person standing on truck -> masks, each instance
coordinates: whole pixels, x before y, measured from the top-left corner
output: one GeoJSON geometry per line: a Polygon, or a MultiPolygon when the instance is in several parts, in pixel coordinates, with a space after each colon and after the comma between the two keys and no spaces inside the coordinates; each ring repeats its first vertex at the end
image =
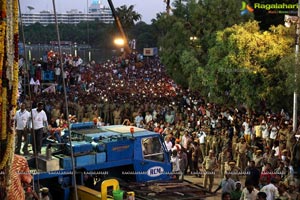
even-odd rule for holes
{"type": "Polygon", "coordinates": [[[33,146],[33,150],[34,154],[37,153],[38,155],[42,153],[41,152],[43,136],[44,133],[48,127],[47,117],[45,112],[43,109],[43,104],[44,103],[40,102],[37,104],[37,108],[32,109],[32,124],[30,125],[33,125],[35,141],[33,140],[32,144],[33,146]]]}
{"type": "Polygon", "coordinates": [[[25,108],[25,104],[23,103],[20,104],[20,109],[17,111],[15,117],[14,115],[14,119],[16,124],[16,133],[17,131],[16,140],[17,140],[16,144],[15,153],[20,155],[21,146],[22,142],[22,137],[24,137],[24,143],[22,151],[23,151],[24,155],[26,155],[29,153],[28,150],[28,138],[27,140],[28,132],[28,123],[30,118],[30,114],[25,108]]]}
{"type": "Polygon", "coordinates": [[[217,159],[214,155],[214,151],[213,150],[209,150],[209,155],[205,157],[203,162],[202,164],[202,168],[204,172],[204,182],[203,184],[205,189],[207,189],[207,183],[209,179],[209,184],[208,191],[211,192],[212,190],[213,184],[214,182],[215,170],[218,166],[217,159]]]}

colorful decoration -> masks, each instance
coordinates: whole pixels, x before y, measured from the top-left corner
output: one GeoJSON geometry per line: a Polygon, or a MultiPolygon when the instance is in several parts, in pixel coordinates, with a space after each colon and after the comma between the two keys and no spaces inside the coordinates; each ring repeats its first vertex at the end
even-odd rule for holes
{"type": "MultiPolygon", "coordinates": [[[[18,1],[12,0],[8,0],[4,1],[0,1],[0,122],[1,126],[0,131],[0,146],[1,150],[0,157],[0,170],[6,169],[9,178],[10,172],[10,167],[13,161],[14,149],[14,141],[15,131],[13,127],[12,118],[15,113],[17,105],[18,79],[18,22],[19,12],[18,1]]],[[[9,187],[10,183],[6,185],[9,187]]]]}

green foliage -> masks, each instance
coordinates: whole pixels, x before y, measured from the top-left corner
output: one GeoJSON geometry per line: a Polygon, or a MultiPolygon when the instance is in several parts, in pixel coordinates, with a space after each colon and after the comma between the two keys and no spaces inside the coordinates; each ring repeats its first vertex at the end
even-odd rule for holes
{"type": "Polygon", "coordinates": [[[209,80],[196,81],[195,79],[199,78],[203,79],[202,73],[208,69],[204,69],[208,61],[208,52],[210,47],[214,45],[216,36],[216,31],[229,27],[237,23],[243,22],[252,17],[251,15],[241,16],[240,13],[241,1],[231,0],[224,1],[220,0],[204,0],[200,1],[190,0],[185,3],[179,0],[173,2],[173,15],[168,16],[163,14],[157,17],[157,21],[154,21],[154,25],[160,34],[159,44],[163,50],[160,55],[172,78],[177,82],[178,76],[173,74],[173,68],[182,72],[189,72],[184,74],[186,76],[184,84],[185,85],[190,88],[196,90],[196,89],[203,90],[207,89],[204,84],[201,83],[209,80]],[[182,57],[185,51],[189,51],[189,54],[182,57]],[[191,67],[192,63],[196,63],[195,67],[191,67]],[[195,40],[190,40],[191,37],[196,38],[195,40]]]}
{"type": "Polygon", "coordinates": [[[116,14],[119,18],[123,28],[126,33],[128,33],[132,27],[134,27],[135,22],[140,20],[141,19],[141,15],[135,11],[134,10],[134,6],[132,5],[131,4],[128,8],[126,5],[122,5],[122,6],[116,9],[116,14]]]}
{"type": "Polygon", "coordinates": [[[293,49],[291,47],[294,42],[293,37],[291,37],[290,30],[282,26],[275,27],[271,27],[269,31],[260,32],[258,22],[251,21],[240,25],[235,25],[217,33],[215,45],[209,50],[209,59],[206,73],[207,85],[210,89],[211,97],[222,101],[229,99],[235,103],[242,103],[252,108],[256,106],[262,101],[267,101],[268,105],[279,106],[271,103],[278,98],[278,94],[285,95],[289,95],[289,90],[287,90],[288,77],[290,72],[281,66],[277,66],[280,60],[291,53],[293,49]]]}

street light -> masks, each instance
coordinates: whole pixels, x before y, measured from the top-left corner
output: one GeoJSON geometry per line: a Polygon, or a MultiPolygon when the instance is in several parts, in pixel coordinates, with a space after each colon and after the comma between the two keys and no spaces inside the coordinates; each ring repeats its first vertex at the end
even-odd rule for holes
{"type": "Polygon", "coordinates": [[[124,51],[124,47],[125,43],[124,39],[120,38],[116,38],[115,40],[114,38],[114,44],[115,44],[120,47],[121,47],[121,51],[122,53],[124,51]]]}
{"type": "Polygon", "coordinates": [[[285,15],[285,26],[290,27],[291,23],[295,24],[296,22],[296,32],[295,51],[295,68],[294,77],[295,85],[293,99],[293,132],[296,132],[297,130],[297,103],[298,91],[297,86],[298,88],[297,81],[297,69],[299,62],[298,58],[299,50],[299,43],[300,25],[300,0],[298,2],[298,15],[296,16],[285,15]]]}
{"type": "Polygon", "coordinates": [[[77,43],[75,41],[74,46],[74,56],[77,57],[77,43]]]}
{"type": "Polygon", "coordinates": [[[31,42],[28,42],[29,47],[28,50],[28,60],[31,61],[31,56],[32,58],[31,51],[31,42]]]}

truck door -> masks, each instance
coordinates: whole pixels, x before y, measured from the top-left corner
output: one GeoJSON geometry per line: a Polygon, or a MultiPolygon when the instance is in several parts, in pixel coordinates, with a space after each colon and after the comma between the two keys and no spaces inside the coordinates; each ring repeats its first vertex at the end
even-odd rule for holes
{"type": "Polygon", "coordinates": [[[155,136],[144,137],[138,142],[141,144],[137,145],[141,147],[140,156],[136,156],[135,165],[136,175],[137,181],[143,182],[153,180],[168,180],[171,178],[170,174],[171,170],[171,166],[168,154],[165,147],[164,147],[161,139],[159,135],[155,136]]]}

